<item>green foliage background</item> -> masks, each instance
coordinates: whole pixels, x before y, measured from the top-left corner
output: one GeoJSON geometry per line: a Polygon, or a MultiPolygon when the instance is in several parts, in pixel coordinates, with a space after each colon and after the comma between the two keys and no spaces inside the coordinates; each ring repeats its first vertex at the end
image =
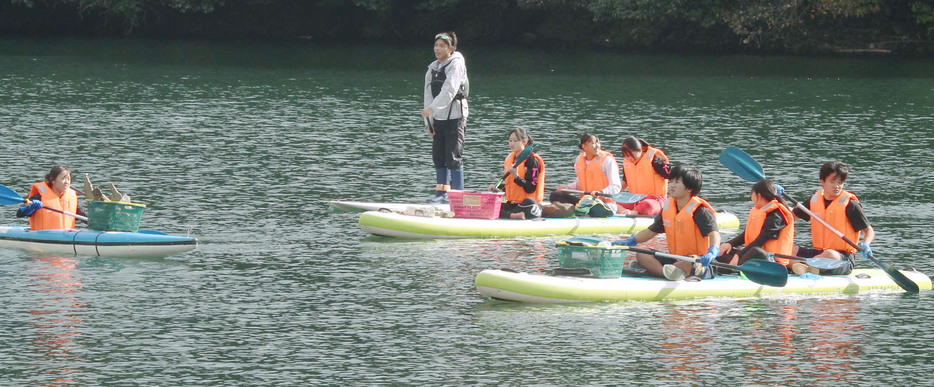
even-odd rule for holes
{"type": "Polygon", "coordinates": [[[440,30],[455,30],[464,42],[503,45],[621,49],[649,51],[694,52],[817,53],[847,51],[883,51],[901,53],[934,53],[934,0],[383,0],[0,0],[0,35],[132,36],[180,38],[236,39],[305,39],[323,42],[367,41],[400,44],[420,43],[440,30]]]}

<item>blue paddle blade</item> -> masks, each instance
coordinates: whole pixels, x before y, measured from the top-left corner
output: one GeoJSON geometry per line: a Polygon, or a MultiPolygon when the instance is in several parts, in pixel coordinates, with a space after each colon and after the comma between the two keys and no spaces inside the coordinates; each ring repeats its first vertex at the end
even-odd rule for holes
{"type": "Polygon", "coordinates": [[[752,182],[756,182],[766,178],[763,170],[759,162],[740,149],[735,147],[729,146],[720,154],[719,159],[722,164],[743,179],[752,182]]]}
{"type": "Polygon", "coordinates": [[[0,184],[0,205],[4,205],[21,204],[26,200],[9,187],[0,184]]]}

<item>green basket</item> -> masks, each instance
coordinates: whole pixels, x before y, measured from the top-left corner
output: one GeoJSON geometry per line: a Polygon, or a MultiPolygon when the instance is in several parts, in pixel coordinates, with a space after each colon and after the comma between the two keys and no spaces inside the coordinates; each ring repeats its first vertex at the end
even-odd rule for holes
{"type": "Polygon", "coordinates": [[[561,268],[585,268],[590,270],[593,277],[600,278],[617,278],[621,276],[623,270],[628,249],[621,246],[598,247],[594,246],[586,246],[578,244],[560,241],[555,243],[558,249],[559,264],[561,268]]]}
{"type": "Polygon", "coordinates": [[[113,231],[138,232],[143,213],[146,206],[144,204],[110,201],[93,201],[89,203],[88,212],[89,228],[102,231],[113,231]]]}

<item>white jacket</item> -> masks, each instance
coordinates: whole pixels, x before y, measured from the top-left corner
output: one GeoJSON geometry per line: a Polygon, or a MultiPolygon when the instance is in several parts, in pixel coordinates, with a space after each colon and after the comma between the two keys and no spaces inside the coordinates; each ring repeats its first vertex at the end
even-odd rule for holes
{"type": "Polygon", "coordinates": [[[436,60],[429,64],[425,77],[424,96],[424,108],[430,107],[433,111],[432,119],[437,120],[456,119],[461,117],[462,113],[465,119],[468,115],[468,105],[466,99],[460,99],[451,104],[460,88],[461,84],[467,81],[467,71],[463,55],[456,50],[448,59],[440,63],[436,60]],[[431,86],[432,71],[437,71],[446,65],[445,69],[446,79],[440,92],[437,97],[432,97],[431,86]]]}

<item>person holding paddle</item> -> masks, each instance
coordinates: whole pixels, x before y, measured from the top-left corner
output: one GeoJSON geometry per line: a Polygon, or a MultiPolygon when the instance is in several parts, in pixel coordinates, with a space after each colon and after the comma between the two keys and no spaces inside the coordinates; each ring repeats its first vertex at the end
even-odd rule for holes
{"type": "Polygon", "coordinates": [[[544,199],[545,175],[545,164],[540,155],[534,152],[530,152],[525,160],[517,160],[527,147],[533,144],[532,137],[525,128],[515,128],[508,134],[509,147],[511,152],[504,161],[504,172],[507,176],[497,184],[491,185],[490,192],[496,192],[505,191],[505,201],[500,208],[500,218],[508,218],[529,219],[541,217],[542,213],[540,204],[544,199]]]}
{"type": "Polygon", "coordinates": [[[812,243],[813,248],[795,246],[794,255],[807,258],[814,257],[830,258],[837,260],[846,260],[848,264],[827,274],[848,274],[852,271],[855,261],[855,253],[858,251],[868,258],[871,254],[870,244],[875,238],[874,230],[863,212],[862,207],[856,195],[843,189],[849,171],[847,165],[839,161],[828,161],[821,166],[819,175],[822,188],[816,191],[809,201],[800,204],[818,216],[851,241],[858,242],[858,249],[820,223],[811,221],[811,217],[806,211],[796,208],[793,213],[799,218],[811,222],[812,243]]]}
{"type": "Polygon", "coordinates": [[[451,189],[464,190],[464,174],[462,157],[468,112],[467,97],[469,86],[464,56],[457,50],[457,37],[454,31],[440,33],[435,36],[433,49],[436,60],[429,64],[425,77],[424,96],[424,107],[421,114],[427,125],[428,133],[432,138],[432,157],[436,172],[436,195],[429,199],[429,203],[448,203],[447,191],[451,189]]]}
{"type": "Polygon", "coordinates": [[[62,166],[53,166],[43,181],[32,185],[28,198],[24,201],[25,205],[17,209],[17,217],[29,217],[31,230],[64,229],[75,229],[75,217],[60,213],[62,211],[85,216],[78,206],[77,194],[71,187],[72,176],[69,168],[62,166]]]}
{"type": "Polygon", "coordinates": [[[667,155],[659,148],[653,147],[643,140],[635,137],[626,137],[622,145],[622,152],[624,156],[621,190],[629,189],[629,193],[647,195],[643,199],[635,203],[619,203],[619,209],[617,213],[623,215],[655,215],[661,212],[662,207],[667,199],[668,191],[668,182],[670,177],[671,169],[667,155]]]}
{"type": "Polygon", "coordinates": [[[767,179],[761,179],[752,186],[750,198],[754,206],[750,211],[745,229],[734,238],[720,245],[722,255],[716,259],[721,262],[740,265],[750,258],[747,253],[758,246],[767,252],[775,255],[775,261],[780,264],[791,269],[795,274],[800,275],[809,272],[816,275],[818,270],[802,263],[779,257],[778,255],[791,255],[793,251],[795,230],[794,223],[794,215],[781,197],[784,192],[784,188],[767,179]],[[737,248],[745,245],[741,255],[737,248]]]}
{"type": "Polygon", "coordinates": [[[685,166],[677,166],[672,169],[669,185],[669,198],[662,210],[655,218],[652,225],[632,236],[612,243],[614,245],[635,246],[639,243],[645,242],[662,233],[666,235],[669,252],[674,255],[694,255],[700,258],[695,262],[674,259],[641,252],[637,253],[636,260],[644,269],[653,275],[675,281],[685,279],[696,280],[713,278],[716,274],[710,268],[711,263],[719,256],[721,237],[717,226],[714,208],[705,200],[697,196],[702,186],[702,175],[696,168],[685,166]]]}
{"type": "Polygon", "coordinates": [[[576,179],[568,185],[558,186],[555,191],[550,194],[549,200],[554,203],[568,203],[576,205],[583,204],[580,196],[566,192],[562,190],[576,190],[583,191],[592,197],[586,204],[591,207],[580,209],[592,217],[612,217],[616,212],[618,207],[615,201],[607,196],[611,196],[620,192],[621,187],[618,163],[612,153],[602,150],[599,138],[594,133],[585,133],[580,138],[579,147],[582,151],[575,163],[576,179]],[[595,199],[599,195],[603,199],[595,199]]]}

